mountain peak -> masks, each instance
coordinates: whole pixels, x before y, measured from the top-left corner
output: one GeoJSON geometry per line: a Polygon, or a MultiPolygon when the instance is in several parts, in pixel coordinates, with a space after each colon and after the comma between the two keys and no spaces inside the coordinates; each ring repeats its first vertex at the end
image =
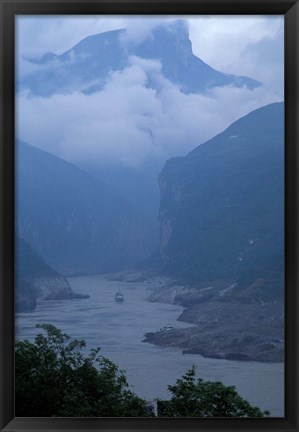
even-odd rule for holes
{"type": "Polygon", "coordinates": [[[121,71],[129,65],[129,57],[133,55],[143,59],[158,60],[161,64],[161,70],[165,78],[179,87],[183,93],[204,93],[215,87],[228,86],[254,88],[261,84],[257,81],[247,77],[231,75],[217,71],[193,54],[191,41],[189,37],[189,31],[187,22],[181,18],[173,21],[162,21],[156,25],[142,42],[134,44],[131,38],[122,37],[128,31],[124,29],[110,31],[86,37],[62,55],[55,55],[48,52],[41,60],[42,68],[25,77],[18,76],[18,84],[20,89],[30,89],[33,94],[44,96],[49,96],[55,93],[68,93],[78,90],[84,93],[91,93],[101,90],[111,75],[112,71],[121,71]]]}
{"type": "Polygon", "coordinates": [[[135,54],[148,58],[157,58],[163,61],[163,63],[170,62],[172,66],[174,61],[186,63],[187,58],[190,58],[193,54],[191,41],[189,38],[189,31],[187,22],[181,19],[173,21],[159,24],[153,30],[149,37],[146,38],[139,46],[135,48],[135,54]]]}
{"type": "Polygon", "coordinates": [[[188,39],[189,41],[189,27],[187,21],[186,21],[182,19],[177,19],[175,20],[170,22],[162,23],[157,27],[159,27],[173,34],[174,35],[178,36],[182,39],[188,39]]]}

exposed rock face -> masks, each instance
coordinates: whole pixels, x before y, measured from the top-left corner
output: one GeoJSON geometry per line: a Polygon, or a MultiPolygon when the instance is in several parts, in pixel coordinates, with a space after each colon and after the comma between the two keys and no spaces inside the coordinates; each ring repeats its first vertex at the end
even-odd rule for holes
{"type": "Polygon", "coordinates": [[[205,357],[231,360],[269,362],[284,362],[284,346],[283,335],[278,339],[274,328],[268,335],[260,334],[257,328],[251,328],[244,332],[236,331],[232,332],[231,329],[220,332],[216,329],[209,329],[196,327],[187,329],[173,330],[169,332],[164,332],[150,333],[146,334],[146,341],[162,347],[165,346],[173,346],[183,348],[183,354],[199,354],[205,357]]]}
{"type": "Polygon", "coordinates": [[[161,217],[160,232],[160,248],[159,246],[161,257],[166,261],[168,260],[168,256],[163,252],[166,250],[172,234],[173,228],[171,222],[166,218],[161,217]]]}
{"type": "Polygon", "coordinates": [[[179,304],[186,308],[178,319],[195,325],[185,329],[174,329],[168,332],[162,331],[147,334],[145,341],[160,346],[174,346],[183,348],[183,354],[198,354],[208,357],[235,360],[271,362],[284,362],[284,306],[282,300],[263,301],[258,292],[254,295],[250,293],[239,293],[235,284],[222,284],[197,288],[185,286],[173,280],[162,287],[155,288],[149,298],[150,301],[155,301],[179,304]]]}
{"type": "Polygon", "coordinates": [[[64,277],[58,276],[50,276],[42,278],[33,279],[32,284],[36,290],[37,295],[37,299],[42,300],[66,300],[80,298],[88,298],[88,295],[74,293],[71,288],[68,282],[64,277]]]}
{"type": "Polygon", "coordinates": [[[73,292],[69,284],[65,278],[58,275],[56,276],[46,276],[38,278],[28,279],[21,279],[17,281],[16,296],[16,312],[29,312],[35,310],[38,300],[44,301],[49,300],[67,300],[88,298],[88,295],[73,292]]]}
{"type": "Polygon", "coordinates": [[[46,264],[39,256],[24,240],[17,238],[16,257],[16,312],[28,312],[36,309],[37,300],[66,300],[78,298],[87,298],[89,295],[78,294],[73,292],[67,280],[46,264]]]}

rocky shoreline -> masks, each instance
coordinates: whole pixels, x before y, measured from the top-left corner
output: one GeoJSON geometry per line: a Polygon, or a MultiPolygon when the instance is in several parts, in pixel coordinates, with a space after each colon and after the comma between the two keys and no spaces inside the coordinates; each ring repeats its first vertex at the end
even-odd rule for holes
{"type": "Polygon", "coordinates": [[[51,276],[47,276],[27,279],[22,279],[18,281],[18,286],[16,302],[16,312],[31,312],[35,310],[38,301],[61,300],[83,299],[89,297],[89,295],[76,293],[72,290],[66,278],[58,275],[51,276]]]}
{"type": "Polygon", "coordinates": [[[79,299],[88,298],[90,295],[76,293],[73,291],[66,278],[59,276],[55,276],[51,277],[47,277],[35,279],[33,282],[33,286],[36,288],[37,294],[37,298],[42,301],[53,300],[64,300],[79,299]]]}
{"type": "Polygon", "coordinates": [[[164,277],[152,277],[141,272],[131,273],[122,272],[110,276],[110,278],[130,282],[144,282],[148,287],[149,292],[148,301],[178,304],[184,307],[183,313],[177,319],[193,325],[184,329],[161,329],[156,332],[146,334],[144,341],[163,347],[181,347],[184,354],[199,354],[205,357],[233,360],[268,362],[284,362],[284,308],[282,299],[274,299],[267,301],[260,298],[257,291],[255,295],[250,291],[240,293],[232,281],[216,281],[197,287],[184,285],[170,278],[164,277]]]}

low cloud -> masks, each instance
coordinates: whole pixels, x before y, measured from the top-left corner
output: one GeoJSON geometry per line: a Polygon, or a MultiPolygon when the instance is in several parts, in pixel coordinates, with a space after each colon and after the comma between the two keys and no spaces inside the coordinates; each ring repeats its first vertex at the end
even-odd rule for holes
{"type": "Polygon", "coordinates": [[[207,95],[191,94],[184,94],[161,74],[161,66],[158,61],[146,60],[131,56],[129,66],[122,71],[112,73],[108,81],[102,91],[88,95],[78,92],[66,95],[54,95],[48,98],[34,97],[25,92],[19,95],[17,106],[17,132],[20,138],[38,147],[60,156],[73,163],[90,162],[101,164],[120,164],[132,167],[138,167],[148,158],[166,159],[170,157],[184,155],[195,147],[223,130],[238,118],[259,107],[281,99],[261,86],[253,91],[243,88],[230,87],[216,88],[207,95]],[[152,89],[150,83],[154,81],[158,90],[152,89]]]}
{"type": "Polygon", "coordinates": [[[126,28],[127,31],[125,37],[126,41],[132,42],[138,44],[142,42],[151,32],[153,28],[162,23],[173,21],[177,17],[173,16],[128,16],[124,15],[114,16],[105,15],[99,16],[42,16],[38,17],[37,16],[18,16],[16,22],[17,49],[18,55],[26,58],[37,59],[47,52],[52,52],[56,54],[61,54],[68,50],[85,38],[92,35],[108,31],[126,28]]]}
{"type": "Polygon", "coordinates": [[[61,54],[70,49],[84,38],[91,35],[125,27],[125,18],[116,16],[72,16],[23,16],[17,16],[16,23],[17,52],[21,57],[30,58],[38,58],[47,52],[52,52],[56,54],[61,54]]]}
{"type": "Polygon", "coordinates": [[[261,82],[270,90],[275,92],[283,98],[283,91],[284,84],[283,80],[284,48],[284,25],[283,16],[276,15],[272,16],[256,16],[218,16],[190,17],[189,22],[189,30],[194,53],[211,66],[220,71],[223,72],[249,76],[261,82]]]}
{"type": "Polygon", "coordinates": [[[164,19],[160,17],[151,17],[153,16],[141,18],[137,16],[136,18],[132,17],[125,22],[126,32],[122,36],[123,41],[125,44],[130,43],[137,45],[141,43],[148,38],[154,28],[158,25],[162,23],[168,22],[174,19],[166,17],[164,19]]]}

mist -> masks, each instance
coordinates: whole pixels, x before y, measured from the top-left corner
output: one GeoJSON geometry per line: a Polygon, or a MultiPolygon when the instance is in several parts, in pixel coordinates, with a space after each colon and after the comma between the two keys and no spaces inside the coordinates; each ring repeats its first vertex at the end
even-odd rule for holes
{"type": "Polygon", "coordinates": [[[101,165],[110,164],[119,164],[132,167],[139,167],[149,158],[164,160],[174,156],[184,155],[198,145],[225,129],[236,119],[261,106],[280,100],[278,96],[266,90],[262,87],[252,90],[227,87],[215,88],[206,95],[182,93],[179,88],[163,77],[159,63],[155,61],[148,61],[134,57],[130,59],[131,64],[122,71],[112,73],[108,82],[102,91],[88,95],[78,92],[54,95],[48,98],[40,97],[33,97],[25,92],[19,96],[17,104],[17,130],[22,139],[37,147],[55,154],[74,163],[93,161],[101,165]],[[148,86],[149,75],[159,84],[159,92],[148,86]]]}

